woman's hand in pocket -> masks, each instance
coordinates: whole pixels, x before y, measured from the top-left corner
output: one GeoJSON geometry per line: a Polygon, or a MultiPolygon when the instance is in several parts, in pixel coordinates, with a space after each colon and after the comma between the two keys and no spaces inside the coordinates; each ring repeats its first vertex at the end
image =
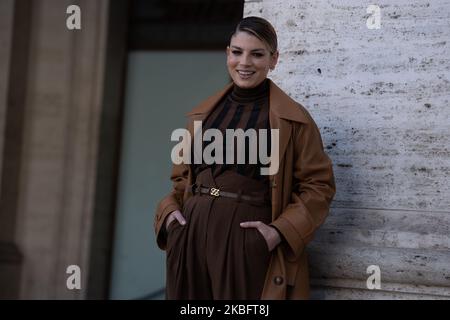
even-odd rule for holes
{"type": "Polygon", "coordinates": [[[175,210],[169,214],[166,220],[165,227],[167,231],[169,226],[173,221],[177,220],[179,224],[184,225],[186,224],[186,221],[182,214],[179,210],[175,210]]]}
{"type": "Polygon", "coordinates": [[[240,226],[244,228],[256,228],[262,235],[266,241],[269,251],[272,251],[282,240],[277,230],[273,227],[266,224],[261,221],[246,221],[248,222],[244,222],[240,223],[240,226]]]}

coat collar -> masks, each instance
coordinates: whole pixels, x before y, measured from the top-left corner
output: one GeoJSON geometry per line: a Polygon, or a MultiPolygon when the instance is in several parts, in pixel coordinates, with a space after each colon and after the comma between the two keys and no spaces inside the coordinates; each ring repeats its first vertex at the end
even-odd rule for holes
{"type": "MultiPolygon", "coordinates": [[[[308,121],[305,115],[299,107],[297,102],[296,102],[291,98],[270,79],[268,79],[270,84],[269,91],[269,107],[270,113],[279,118],[303,123],[307,123],[308,121]]],[[[197,115],[199,118],[203,118],[210,113],[217,103],[227,94],[233,89],[233,82],[229,82],[224,88],[201,103],[186,115],[189,117],[197,115]],[[200,116],[204,114],[204,117],[200,116]]]]}

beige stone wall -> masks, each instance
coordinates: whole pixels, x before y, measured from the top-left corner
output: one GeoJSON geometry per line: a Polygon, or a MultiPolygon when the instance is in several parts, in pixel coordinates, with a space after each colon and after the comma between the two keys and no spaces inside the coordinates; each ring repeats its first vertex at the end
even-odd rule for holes
{"type": "Polygon", "coordinates": [[[278,33],[281,54],[279,64],[270,77],[311,112],[322,132],[325,147],[333,160],[337,185],[337,192],[330,217],[309,247],[314,298],[363,298],[407,298],[450,299],[450,221],[450,135],[449,127],[450,73],[450,3],[446,1],[385,1],[365,3],[360,1],[317,0],[309,1],[262,0],[258,1],[246,1],[244,15],[259,15],[272,22],[278,33]],[[381,270],[381,290],[368,290],[366,267],[377,264],[381,270]],[[366,11],[369,4],[378,4],[381,10],[381,29],[367,29],[366,22],[369,15],[366,11]]]}

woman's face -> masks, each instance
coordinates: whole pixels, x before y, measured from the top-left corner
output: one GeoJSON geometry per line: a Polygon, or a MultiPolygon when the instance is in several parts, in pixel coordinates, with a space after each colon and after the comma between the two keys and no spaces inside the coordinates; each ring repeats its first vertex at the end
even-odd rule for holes
{"type": "Polygon", "coordinates": [[[263,81],[267,76],[269,69],[274,69],[278,58],[278,51],[271,55],[269,47],[262,41],[253,35],[247,32],[239,32],[231,38],[230,44],[227,48],[227,63],[228,71],[235,84],[242,88],[251,88],[255,87],[263,81]]]}

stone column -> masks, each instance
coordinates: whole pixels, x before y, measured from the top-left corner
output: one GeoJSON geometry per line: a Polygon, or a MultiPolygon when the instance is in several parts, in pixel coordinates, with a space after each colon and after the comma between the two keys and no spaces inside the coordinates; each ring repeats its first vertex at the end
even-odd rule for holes
{"type": "MultiPolygon", "coordinates": [[[[4,139],[7,99],[8,85],[9,69],[11,50],[11,45],[13,25],[14,1],[11,0],[0,1],[0,70],[3,70],[0,74],[0,151],[0,168],[2,168],[3,158],[4,139]]],[[[0,171],[0,178],[1,176],[1,169],[0,171]]]]}
{"type": "MultiPolygon", "coordinates": [[[[29,40],[26,55],[27,68],[24,90],[20,93],[24,98],[19,101],[23,110],[23,124],[21,132],[22,136],[19,164],[16,196],[8,198],[9,215],[14,217],[13,238],[23,257],[19,297],[27,299],[83,299],[86,295],[86,281],[88,277],[89,253],[93,215],[99,128],[102,103],[107,34],[108,0],[87,0],[73,1],[51,0],[17,1],[2,1],[0,7],[1,23],[5,24],[10,16],[12,3],[25,3],[21,10],[29,10],[29,40]],[[81,267],[81,290],[68,290],[66,286],[66,269],[70,264],[81,267]],[[66,26],[67,6],[77,4],[81,9],[81,30],[68,30],[66,26]],[[10,205],[13,200],[16,206],[10,205]]],[[[15,180],[10,175],[6,181],[3,174],[2,187],[15,180]]],[[[0,40],[5,41],[7,29],[2,28],[0,40]]],[[[3,71],[0,78],[0,92],[4,91],[3,71]]],[[[2,97],[0,112],[4,113],[2,97]]],[[[7,112],[15,106],[6,105],[7,112]]],[[[0,63],[8,65],[2,58],[0,63]]],[[[7,56],[2,50],[0,56],[7,56]]],[[[13,50],[14,55],[21,53],[13,50]]],[[[9,94],[15,89],[10,87],[9,94]]]]}
{"type": "Polygon", "coordinates": [[[23,93],[26,89],[28,64],[29,21],[30,15],[29,1],[19,1],[8,0],[0,2],[0,131],[0,272],[0,298],[12,299],[19,297],[20,276],[22,256],[18,248],[15,237],[15,231],[19,201],[19,182],[23,145],[23,136],[25,101],[25,97],[23,93]]]}

